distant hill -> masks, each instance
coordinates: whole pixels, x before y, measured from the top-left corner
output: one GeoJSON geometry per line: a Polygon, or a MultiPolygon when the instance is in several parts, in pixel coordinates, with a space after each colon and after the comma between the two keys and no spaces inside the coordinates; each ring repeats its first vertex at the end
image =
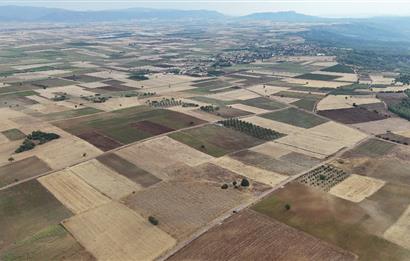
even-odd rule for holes
{"type": "Polygon", "coordinates": [[[320,22],[332,20],[330,19],[313,16],[297,13],[293,11],[288,11],[284,12],[272,12],[254,13],[249,15],[243,16],[238,19],[243,20],[265,20],[279,22],[320,22]]]}
{"type": "Polygon", "coordinates": [[[74,11],[62,9],[35,7],[11,6],[1,6],[0,11],[0,21],[5,22],[88,22],[111,21],[118,21],[138,19],[172,20],[199,20],[222,19],[226,17],[224,15],[215,11],[201,10],[177,10],[159,9],[135,8],[118,10],[96,11],[74,11]]]}

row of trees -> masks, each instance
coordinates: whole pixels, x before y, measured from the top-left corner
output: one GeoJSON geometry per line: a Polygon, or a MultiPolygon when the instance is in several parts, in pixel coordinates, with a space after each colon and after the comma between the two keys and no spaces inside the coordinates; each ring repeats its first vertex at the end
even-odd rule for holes
{"type": "Polygon", "coordinates": [[[284,134],[275,131],[270,129],[261,127],[251,123],[234,118],[230,118],[232,119],[223,120],[218,122],[219,123],[226,127],[234,129],[254,137],[265,140],[274,140],[284,136],[284,134]]]}

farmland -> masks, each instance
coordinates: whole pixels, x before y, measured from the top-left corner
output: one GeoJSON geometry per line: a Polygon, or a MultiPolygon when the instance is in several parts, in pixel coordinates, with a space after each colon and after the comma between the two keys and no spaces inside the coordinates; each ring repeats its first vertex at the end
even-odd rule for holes
{"type": "Polygon", "coordinates": [[[183,11],[166,23],[161,19],[85,23],[55,23],[49,27],[44,23],[4,23],[0,28],[0,260],[345,260],[410,260],[409,226],[410,206],[410,124],[406,116],[408,85],[393,79],[404,79],[397,69],[372,71],[350,63],[358,59],[347,59],[355,49],[337,47],[335,43],[312,42],[310,35],[328,26],[346,26],[331,22],[315,23],[232,20],[226,23],[213,18],[213,12],[205,24],[200,20],[203,10],[198,10],[196,15],[188,20],[183,17],[192,11],[183,11]]]}

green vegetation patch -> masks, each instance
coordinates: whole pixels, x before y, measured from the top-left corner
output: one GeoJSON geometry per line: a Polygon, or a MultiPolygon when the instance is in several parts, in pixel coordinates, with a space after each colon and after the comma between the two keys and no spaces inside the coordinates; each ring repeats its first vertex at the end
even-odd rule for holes
{"type": "Polygon", "coordinates": [[[340,78],[340,76],[332,75],[318,74],[309,73],[301,75],[294,77],[295,78],[302,79],[313,80],[330,81],[334,80],[338,78],[340,78]]]}
{"type": "Polygon", "coordinates": [[[186,130],[170,134],[170,137],[196,149],[203,152],[216,157],[219,157],[231,152],[255,146],[264,142],[264,141],[232,129],[223,127],[216,125],[207,125],[200,127],[186,130]]]}
{"type": "Polygon", "coordinates": [[[390,111],[405,119],[410,120],[410,93],[407,89],[405,92],[407,96],[398,103],[396,104],[392,104],[388,106],[389,111],[390,111]]]}
{"type": "Polygon", "coordinates": [[[371,157],[376,156],[382,156],[386,154],[393,149],[396,145],[393,143],[384,141],[377,139],[369,139],[369,140],[361,144],[353,150],[354,153],[358,153],[358,154],[367,156],[371,157]]]}
{"type": "Polygon", "coordinates": [[[19,153],[30,150],[34,149],[36,145],[41,145],[55,139],[57,139],[61,137],[57,134],[53,133],[48,133],[40,131],[33,131],[31,134],[27,135],[25,139],[22,144],[15,151],[15,153],[19,153]]]}
{"type": "Polygon", "coordinates": [[[341,64],[337,64],[333,66],[331,66],[320,70],[322,71],[329,72],[346,73],[355,73],[353,69],[350,67],[346,65],[341,64]]]}
{"type": "Polygon", "coordinates": [[[287,107],[285,104],[275,101],[266,98],[260,97],[256,97],[258,98],[254,98],[246,100],[240,101],[242,104],[259,108],[267,110],[275,110],[287,107]]]}
{"type": "Polygon", "coordinates": [[[294,105],[298,107],[299,108],[304,109],[310,111],[314,111],[315,106],[318,100],[314,99],[301,99],[297,101],[292,103],[294,105]]]}
{"type": "Polygon", "coordinates": [[[20,242],[51,225],[55,225],[59,223],[64,219],[71,217],[72,213],[67,209],[45,188],[36,180],[31,180],[0,191],[0,241],[5,249],[16,242],[20,242]]]}
{"type": "Polygon", "coordinates": [[[368,95],[369,93],[369,85],[365,84],[361,84],[355,83],[354,84],[343,86],[337,88],[332,90],[329,94],[336,95],[368,95]]]}
{"type": "Polygon", "coordinates": [[[311,128],[318,125],[323,124],[329,120],[324,119],[313,114],[302,111],[295,108],[286,109],[262,115],[260,116],[268,119],[285,123],[299,127],[306,128],[311,128]]]}
{"type": "Polygon", "coordinates": [[[84,116],[96,113],[102,112],[104,111],[95,108],[89,107],[85,107],[85,108],[69,110],[67,111],[51,113],[46,115],[42,116],[42,118],[48,121],[60,120],[77,117],[84,116]]]}
{"type": "Polygon", "coordinates": [[[239,131],[256,138],[269,141],[270,140],[274,140],[282,137],[286,135],[270,129],[261,127],[251,123],[237,119],[232,118],[226,120],[220,121],[217,123],[221,124],[226,127],[239,131]]]}
{"type": "Polygon", "coordinates": [[[18,129],[14,128],[15,129],[11,129],[3,131],[1,133],[6,136],[9,140],[13,141],[23,139],[27,136],[26,135],[18,129]]]}

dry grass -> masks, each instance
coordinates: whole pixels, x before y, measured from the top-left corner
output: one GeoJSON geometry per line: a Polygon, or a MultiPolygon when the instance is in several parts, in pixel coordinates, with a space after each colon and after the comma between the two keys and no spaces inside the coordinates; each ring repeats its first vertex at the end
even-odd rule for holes
{"type": "Polygon", "coordinates": [[[245,100],[260,97],[259,95],[252,92],[248,91],[244,89],[237,89],[239,90],[235,90],[224,92],[213,94],[206,96],[207,97],[211,98],[225,101],[238,100],[245,100]]]}
{"type": "Polygon", "coordinates": [[[380,103],[381,101],[375,97],[371,97],[362,95],[355,96],[341,95],[328,95],[317,104],[317,110],[330,110],[334,109],[353,108],[353,104],[359,105],[376,103],[380,103]]]}
{"type": "Polygon", "coordinates": [[[97,160],[93,159],[93,160],[71,167],[70,170],[85,181],[90,185],[98,190],[105,195],[113,199],[118,200],[132,193],[141,189],[141,186],[135,183],[122,175],[119,174],[104,165],[97,160]]]}
{"type": "Polygon", "coordinates": [[[64,227],[91,253],[99,260],[153,260],[175,245],[176,240],[167,234],[151,224],[145,219],[125,206],[116,202],[112,202],[96,208],[63,221],[64,227]]]}
{"type": "Polygon", "coordinates": [[[408,207],[395,224],[393,224],[390,228],[386,230],[384,234],[384,238],[392,242],[405,248],[410,249],[410,207],[408,207]]]}
{"type": "Polygon", "coordinates": [[[344,199],[349,200],[356,203],[360,202],[366,198],[369,197],[380,189],[385,183],[385,181],[373,178],[352,174],[346,179],[330,189],[329,193],[344,199]]]}
{"type": "Polygon", "coordinates": [[[94,189],[90,186],[84,181],[69,170],[64,170],[45,176],[41,177],[37,180],[45,187],[64,205],[73,212],[77,214],[96,207],[106,203],[110,201],[109,199],[94,189]]]}

